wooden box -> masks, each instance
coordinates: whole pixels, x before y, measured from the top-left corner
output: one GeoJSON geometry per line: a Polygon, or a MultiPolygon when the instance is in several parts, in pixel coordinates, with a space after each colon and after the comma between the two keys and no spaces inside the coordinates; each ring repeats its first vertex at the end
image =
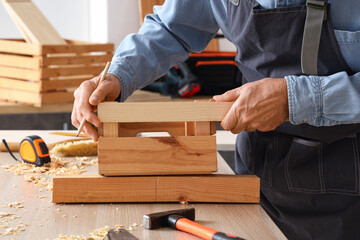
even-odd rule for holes
{"type": "Polygon", "coordinates": [[[98,147],[99,173],[108,176],[137,175],[169,175],[210,174],[217,171],[216,137],[212,136],[216,131],[213,121],[221,120],[233,103],[199,102],[169,102],[157,103],[101,103],[98,108],[98,115],[102,125],[98,147]],[[146,132],[167,132],[171,136],[155,137],[136,137],[138,133],[146,132]]]}
{"type": "Polygon", "coordinates": [[[73,92],[80,85],[82,81],[90,79],[98,75],[102,72],[107,61],[111,61],[114,48],[113,44],[100,44],[78,41],[66,40],[67,44],[59,45],[44,45],[27,43],[23,40],[0,40],[0,99],[15,102],[20,102],[36,106],[40,106],[45,104],[68,103],[74,101],[73,92]]]}

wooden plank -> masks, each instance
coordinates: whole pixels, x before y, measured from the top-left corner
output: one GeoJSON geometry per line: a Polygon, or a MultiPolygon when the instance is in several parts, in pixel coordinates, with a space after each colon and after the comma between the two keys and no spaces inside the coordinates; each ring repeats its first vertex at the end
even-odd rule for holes
{"type": "Polygon", "coordinates": [[[103,71],[104,67],[102,66],[90,66],[86,67],[68,67],[48,68],[42,68],[41,71],[41,77],[42,79],[54,77],[67,76],[86,75],[92,75],[94,76],[99,74],[103,71]]]}
{"type": "Polygon", "coordinates": [[[41,58],[37,57],[33,57],[17,55],[4,54],[0,54],[0,65],[6,66],[10,66],[14,67],[23,68],[38,69],[40,66],[41,58]]]}
{"type": "Polygon", "coordinates": [[[60,45],[42,45],[41,50],[41,54],[43,55],[57,53],[82,53],[99,52],[103,52],[112,53],[114,50],[114,44],[110,43],[102,44],[91,43],[87,43],[81,44],[81,42],[80,42],[76,44],[60,45]]]}
{"type": "Polygon", "coordinates": [[[119,137],[136,137],[137,133],[152,132],[166,132],[170,134],[172,136],[185,136],[185,123],[183,122],[172,122],[168,123],[158,122],[147,122],[143,123],[118,123],[119,127],[119,137]]]}
{"type": "Polygon", "coordinates": [[[119,136],[119,128],[118,123],[103,123],[102,133],[104,137],[114,138],[119,136]]]}
{"type": "Polygon", "coordinates": [[[54,176],[53,181],[53,189],[52,202],[61,202],[65,203],[74,202],[92,203],[97,202],[156,202],[156,192],[154,191],[156,182],[156,177],[128,177],[122,178],[108,177],[104,177],[97,175],[83,176],[54,176]],[[75,182],[70,182],[75,180],[75,182]]]}
{"type": "Polygon", "coordinates": [[[42,49],[41,45],[35,44],[27,43],[22,40],[18,39],[6,40],[2,39],[1,41],[0,39],[0,52],[7,53],[19,54],[30,55],[41,55],[42,49]]]}
{"type": "Polygon", "coordinates": [[[178,137],[131,137],[109,138],[103,137],[99,138],[98,148],[99,174],[108,176],[131,175],[143,175],[186,174],[207,174],[217,171],[216,140],[216,136],[200,136],[192,137],[180,136],[178,137]]]}
{"type": "Polygon", "coordinates": [[[89,77],[82,77],[80,78],[63,79],[57,80],[43,80],[39,82],[40,84],[40,90],[43,92],[47,92],[45,91],[64,89],[75,88],[79,87],[82,82],[86,80],[89,80],[89,77]]]}
{"type": "Polygon", "coordinates": [[[105,103],[100,103],[98,107],[98,116],[101,122],[163,122],[196,121],[221,121],[225,116],[234,102],[144,102],[140,103],[134,102],[126,102],[122,103],[110,102],[105,103]]]}
{"type": "Polygon", "coordinates": [[[68,103],[70,103],[74,101],[74,99],[73,92],[60,92],[40,93],[24,91],[13,89],[0,88],[0,99],[16,102],[20,102],[25,103],[39,107],[44,104],[68,103]]]}
{"type": "Polygon", "coordinates": [[[20,80],[7,78],[1,78],[0,76],[0,88],[5,88],[32,92],[39,93],[41,88],[41,82],[36,82],[20,80]]]}
{"type": "Polygon", "coordinates": [[[157,183],[157,189],[156,200],[160,202],[170,202],[174,201],[185,202],[231,202],[254,203],[259,203],[259,180],[256,176],[242,175],[218,175],[214,174],[209,176],[167,176],[159,177],[157,183]]]}
{"type": "Polygon", "coordinates": [[[244,175],[215,175],[193,176],[155,176],[113,177],[104,177],[97,175],[80,176],[54,176],[53,181],[53,195],[52,202],[61,203],[81,203],[104,202],[201,202],[224,203],[259,203],[260,180],[256,176],[244,175]]]}
{"type": "Polygon", "coordinates": [[[4,5],[9,14],[14,20],[15,24],[19,24],[19,30],[24,33],[25,36],[31,40],[31,43],[42,44],[66,44],[65,40],[63,39],[41,12],[36,6],[35,4],[30,1],[19,1],[21,2],[13,1],[4,1],[4,5]]]}
{"type": "Polygon", "coordinates": [[[73,91],[69,91],[67,92],[56,92],[42,93],[41,95],[42,99],[41,104],[49,104],[66,103],[70,103],[74,101],[73,91]]]}
{"type": "Polygon", "coordinates": [[[112,54],[106,54],[102,55],[98,55],[78,56],[74,57],[74,56],[51,57],[44,58],[42,62],[41,66],[58,65],[66,65],[83,64],[90,65],[88,64],[104,63],[104,65],[107,61],[111,61],[112,57],[112,54]]]}
{"type": "Polygon", "coordinates": [[[17,68],[4,66],[0,66],[0,77],[5,77],[22,79],[27,80],[39,81],[41,78],[41,70],[39,69],[31,69],[17,68]]]}
{"type": "Polygon", "coordinates": [[[19,90],[10,89],[6,89],[0,88],[0,99],[25,103],[32,105],[40,106],[41,104],[41,96],[39,93],[23,91],[19,90]]]}

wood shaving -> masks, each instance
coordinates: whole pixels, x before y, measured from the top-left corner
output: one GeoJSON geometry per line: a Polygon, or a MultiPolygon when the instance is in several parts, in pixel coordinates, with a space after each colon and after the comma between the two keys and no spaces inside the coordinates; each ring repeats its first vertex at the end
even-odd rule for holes
{"type": "Polygon", "coordinates": [[[81,140],[83,141],[68,142],[57,144],[52,148],[52,153],[53,153],[61,157],[70,156],[96,156],[97,154],[97,142],[93,142],[92,140],[81,140]]]}
{"type": "Polygon", "coordinates": [[[13,208],[19,209],[20,208],[24,208],[24,206],[22,204],[25,202],[15,202],[11,203],[8,203],[8,207],[13,208]]]}
{"type": "Polygon", "coordinates": [[[94,230],[93,232],[89,233],[89,236],[77,235],[73,235],[69,236],[62,234],[60,234],[58,238],[54,240],[103,240],[106,236],[109,231],[109,227],[107,226],[104,227],[99,229],[94,230]]]}
{"type": "Polygon", "coordinates": [[[26,230],[23,228],[21,228],[25,225],[20,224],[15,227],[11,228],[7,228],[6,231],[6,232],[0,234],[0,236],[4,236],[15,235],[23,232],[26,230]]]}

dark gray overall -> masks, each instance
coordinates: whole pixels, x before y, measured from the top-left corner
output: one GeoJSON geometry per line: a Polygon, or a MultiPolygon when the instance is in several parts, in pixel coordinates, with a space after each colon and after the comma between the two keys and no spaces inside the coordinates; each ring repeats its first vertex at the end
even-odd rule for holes
{"type": "MultiPolygon", "coordinates": [[[[261,205],[289,239],[360,239],[360,200],[359,161],[360,139],[360,125],[340,125],[332,127],[314,127],[306,124],[296,125],[285,123],[274,131],[266,132],[238,133],[236,148],[236,170],[238,174],[255,174],[261,178],[261,205]]],[[[233,0],[228,2],[228,17],[231,33],[231,40],[237,47],[237,64],[248,82],[269,77],[279,78],[289,75],[302,75],[301,61],[302,41],[307,10],[307,6],[297,6],[273,9],[263,9],[255,0],[233,0]]],[[[325,76],[338,72],[343,71],[353,74],[341,55],[331,24],[330,15],[330,6],[328,4],[322,27],[317,63],[317,74],[325,76]]]]}

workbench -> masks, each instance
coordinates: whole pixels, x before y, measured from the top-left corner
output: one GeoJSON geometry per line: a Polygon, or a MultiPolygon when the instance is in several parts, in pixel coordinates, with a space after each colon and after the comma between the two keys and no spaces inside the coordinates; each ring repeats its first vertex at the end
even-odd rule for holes
{"type": "MultiPolygon", "coordinates": [[[[196,212],[195,220],[199,223],[221,231],[239,236],[246,239],[286,239],[259,204],[242,204],[176,203],[140,203],[96,204],[57,204],[51,203],[51,192],[45,187],[36,186],[33,182],[26,181],[23,175],[18,176],[13,173],[0,169],[0,213],[13,213],[17,218],[7,223],[0,223],[0,225],[8,225],[12,227],[22,224],[25,230],[19,234],[2,237],[0,239],[56,239],[61,234],[68,235],[82,235],[87,236],[90,232],[105,226],[113,228],[117,225],[123,225],[125,229],[132,229],[130,232],[139,239],[199,239],[191,235],[168,228],[163,228],[155,230],[147,230],[142,227],[142,216],[149,213],[177,209],[194,207],[196,212]],[[9,204],[18,202],[20,207],[10,207],[9,204]]],[[[67,139],[70,137],[49,134],[50,131],[0,131],[1,138],[5,138],[8,142],[13,141],[20,141],[23,137],[36,134],[42,137],[47,144],[67,139]]],[[[233,150],[236,135],[220,130],[217,135],[217,144],[218,150],[233,150]]],[[[0,165],[16,164],[9,154],[5,152],[0,152],[0,165]]],[[[233,171],[218,153],[218,168],[229,173],[233,171]]],[[[97,173],[97,166],[89,166],[83,174],[97,173]]],[[[5,228],[0,228],[0,234],[5,232],[5,228]]],[[[20,155],[15,152],[16,157],[20,155]]],[[[51,180],[50,176],[46,177],[51,180]]]]}

